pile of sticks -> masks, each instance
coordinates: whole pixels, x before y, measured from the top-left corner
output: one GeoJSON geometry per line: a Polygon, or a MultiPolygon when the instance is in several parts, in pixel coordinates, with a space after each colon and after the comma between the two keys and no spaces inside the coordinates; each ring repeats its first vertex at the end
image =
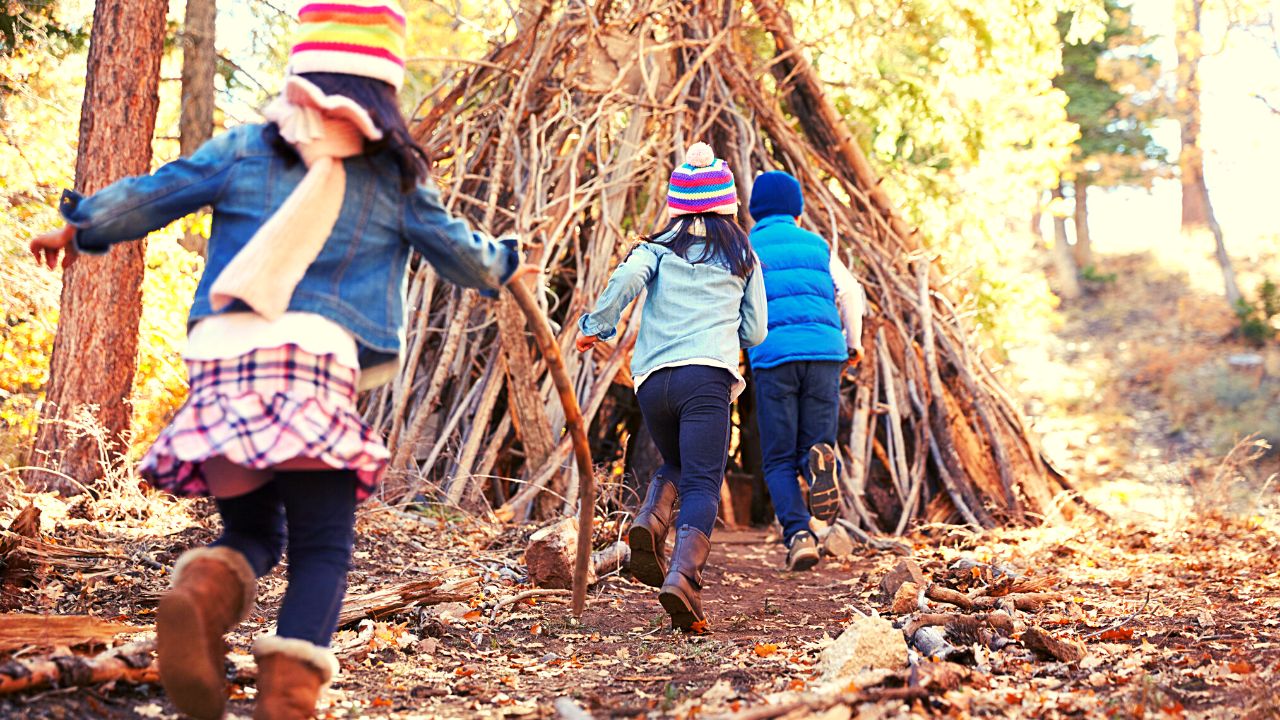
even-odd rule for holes
{"type": "MultiPolygon", "coordinates": [[[[663,224],[667,176],[692,141],[708,141],[734,170],[744,202],[757,172],[781,168],[798,177],[806,192],[805,226],[827,237],[869,291],[870,315],[863,332],[866,354],[848,398],[852,419],[842,439],[848,519],[874,533],[902,532],[919,522],[957,522],[983,528],[1072,511],[1071,502],[1060,502],[1068,481],[1045,464],[1016,406],[978,355],[922,239],[900,217],[794,37],[790,18],[776,0],[689,2],[654,0],[566,4],[524,0],[517,18],[517,33],[432,93],[420,108],[415,132],[433,158],[448,207],[493,234],[516,234],[546,275],[539,301],[559,330],[557,339],[593,437],[595,456],[606,461],[619,457],[618,438],[638,431],[626,366],[638,331],[637,310],[623,317],[616,340],[584,356],[572,351],[577,316],[589,308],[634,240],[663,224]],[[772,53],[759,51],[761,36],[772,40],[772,53]]],[[[366,414],[391,440],[394,475],[386,490],[388,503],[436,494],[445,503],[491,508],[504,520],[553,517],[573,509],[579,480],[545,363],[530,348],[521,316],[509,296],[495,302],[448,284],[423,262],[410,274],[407,361],[397,381],[366,399],[366,414]]],[[[747,464],[750,432],[735,434],[735,465],[747,464]]]]}

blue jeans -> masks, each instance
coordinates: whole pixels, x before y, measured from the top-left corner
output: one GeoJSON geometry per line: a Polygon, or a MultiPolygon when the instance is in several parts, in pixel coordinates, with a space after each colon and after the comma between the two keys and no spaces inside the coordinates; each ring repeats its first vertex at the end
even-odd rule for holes
{"type": "Polygon", "coordinates": [[[242,553],[259,578],[269,573],[280,560],[287,541],[289,559],[287,589],[279,611],[276,633],[281,637],[301,639],[326,648],[335,630],[345,591],[354,539],[356,477],[353,471],[280,471],[271,481],[251,492],[231,498],[215,498],[224,526],[223,534],[211,545],[228,547],[242,553]]]}
{"type": "Polygon", "coordinates": [[[844,363],[832,361],[795,361],[752,372],[755,386],[765,481],[787,544],[796,533],[807,529],[811,517],[796,480],[798,474],[809,480],[807,456],[810,448],[819,443],[835,444],[839,417],[839,382],[844,363]]]}
{"type": "Polygon", "coordinates": [[[719,509],[720,491],[728,456],[730,421],[730,396],[734,378],[726,369],[711,366],[692,365],[657,370],[643,382],[636,394],[647,426],[664,462],[661,472],[666,478],[676,478],[680,502],[675,527],[692,526],[710,537],[719,509]]]}

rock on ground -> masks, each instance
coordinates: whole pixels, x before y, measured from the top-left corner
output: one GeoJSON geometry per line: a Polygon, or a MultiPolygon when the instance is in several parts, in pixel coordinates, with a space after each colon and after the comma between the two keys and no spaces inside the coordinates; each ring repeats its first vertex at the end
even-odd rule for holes
{"type": "Polygon", "coordinates": [[[853,681],[862,673],[869,670],[899,670],[908,664],[908,649],[901,630],[895,628],[889,620],[875,616],[859,616],[854,618],[837,639],[822,652],[818,666],[823,681],[846,684],[853,681]]]}

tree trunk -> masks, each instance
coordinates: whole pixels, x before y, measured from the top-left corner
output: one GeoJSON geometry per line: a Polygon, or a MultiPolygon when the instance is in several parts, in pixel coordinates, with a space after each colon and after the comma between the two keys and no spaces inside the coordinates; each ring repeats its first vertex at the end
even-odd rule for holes
{"type": "Polygon", "coordinates": [[[1204,176],[1204,155],[1199,143],[1201,117],[1199,63],[1203,56],[1203,39],[1201,35],[1201,19],[1204,0],[1177,0],[1175,8],[1175,25],[1174,42],[1178,60],[1176,103],[1180,118],[1181,142],[1179,161],[1182,191],[1181,226],[1183,233],[1189,235],[1206,229],[1212,233],[1215,244],[1215,255],[1223,274],[1224,294],[1234,312],[1242,298],[1221,229],[1215,218],[1204,176]]]}
{"type": "Polygon", "coordinates": [[[1076,177],[1073,184],[1075,200],[1074,207],[1074,224],[1076,236],[1076,242],[1072,249],[1076,267],[1081,270],[1089,269],[1094,264],[1088,220],[1087,195],[1090,184],[1088,178],[1081,174],[1076,177]]]}
{"type": "MultiPolygon", "coordinates": [[[[1079,280],[1079,273],[1066,232],[1066,219],[1054,212],[1053,216],[1054,236],[1052,255],[1055,269],[1056,291],[1062,299],[1067,300],[1079,298],[1082,292],[1079,280]]],[[[1063,196],[1061,182],[1052,189],[1052,195],[1055,200],[1061,200],[1063,196]]]]}
{"type": "MultiPolygon", "coordinates": [[[[214,80],[216,68],[215,32],[216,26],[216,0],[187,0],[182,38],[183,62],[181,81],[182,89],[180,125],[180,147],[182,156],[190,156],[213,135],[215,96],[214,80]]],[[[187,232],[181,242],[182,246],[204,256],[207,240],[203,236],[193,232],[187,232]]]]}
{"type": "MultiPolygon", "coordinates": [[[[130,420],[129,398],[135,372],[145,241],[122,244],[103,257],[84,256],[64,273],[59,326],[55,339],[41,425],[29,464],[51,469],[87,485],[102,476],[99,441],[63,423],[79,409],[91,405],[112,454],[121,452],[130,420]]],[[[167,4],[164,0],[97,0],[93,20],[84,100],[82,105],[76,175],[76,190],[89,195],[121,177],[148,173],[158,98],[157,92],[167,4]]],[[[37,487],[74,491],[74,485],[56,475],[28,470],[27,482],[37,487]]]]}
{"type": "Polygon", "coordinates": [[[1200,88],[1198,72],[1200,60],[1203,56],[1203,39],[1200,33],[1203,0],[1176,0],[1174,42],[1177,55],[1177,79],[1176,100],[1180,123],[1181,148],[1179,158],[1182,191],[1181,222],[1183,231],[1206,229],[1208,224],[1207,194],[1203,175],[1203,153],[1198,143],[1201,126],[1200,88]]]}

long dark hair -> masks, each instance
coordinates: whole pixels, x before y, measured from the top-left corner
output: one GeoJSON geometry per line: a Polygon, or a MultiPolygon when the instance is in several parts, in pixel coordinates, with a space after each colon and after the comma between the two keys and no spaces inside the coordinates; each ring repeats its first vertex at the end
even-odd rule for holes
{"type": "Polygon", "coordinates": [[[747,279],[754,267],[754,257],[748,236],[732,216],[714,213],[680,215],[672,219],[664,229],[644,239],[665,246],[691,263],[704,263],[716,261],[727,266],[733,275],[747,279]],[[691,249],[696,244],[702,244],[702,253],[696,258],[688,256],[691,249]],[[695,235],[692,230],[699,220],[705,229],[705,236],[695,235]]]}
{"type": "MultiPolygon", "coordinates": [[[[381,140],[374,142],[366,140],[364,154],[369,157],[385,151],[392,155],[399,168],[402,191],[409,192],[427,177],[429,159],[426,153],[412,137],[398,103],[397,95],[393,86],[381,81],[347,74],[315,72],[299,74],[329,95],[341,95],[352,99],[367,111],[375,124],[385,134],[381,140]]],[[[266,129],[266,138],[279,153],[292,161],[300,160],[294,148],[280,136],[277,126],[273,123],[266,129]]]]}

